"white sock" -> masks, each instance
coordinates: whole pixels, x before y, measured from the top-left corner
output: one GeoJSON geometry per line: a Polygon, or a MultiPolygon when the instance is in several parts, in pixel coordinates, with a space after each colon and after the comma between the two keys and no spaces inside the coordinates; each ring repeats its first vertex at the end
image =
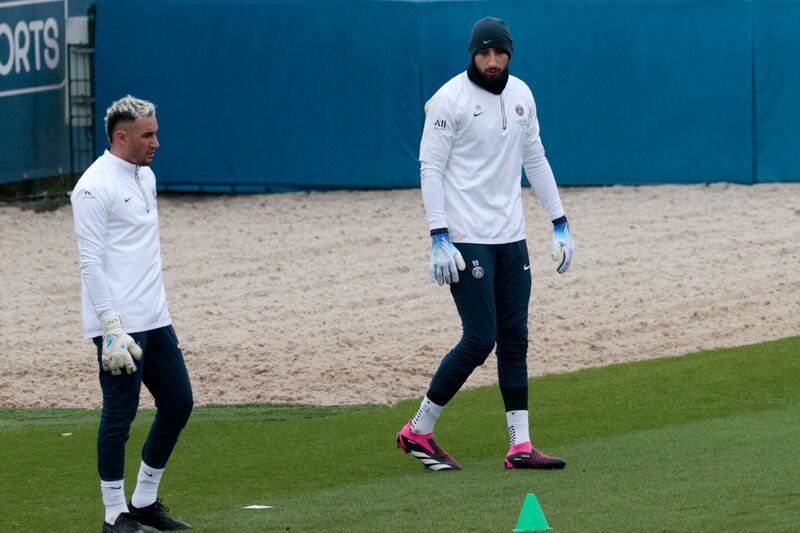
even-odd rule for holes
{"type": "Polygon", "coordinates": [[[150,467],[142,460],[137,478],[137,484],[131,499],[131,503],[134,507],[139,508],[147,507],[155,502],[157,498],[157,494],[159,485],[164,469],[157,469],[150,467]]]}
{"type": "Polygon", "coordinates": [[[105,481],[101,480],[101,492],[105,509],[105,520],[108,524],[113,525],[117,518],[121,513],[125,513],[129,511],[126,504],[124,486],[124,480],[112,481],[105,481]]]}
{"type": "Polygon", "coordinates": [[[529,412],[526,410],[519,410],[506,412],[506,416],[509,430],[510,442],[510,446],[512,447],[519,444],[530,441],[529,428],[529,412]]]}
{"type": "Polygon", "coordinates": [[[410,426],[412,432],[419,434],[425,434],[432,433],[435,425],[444,407],[436,404],[429,400],[426,395],[422,401],[418,411],[411,421],[410,426]]]}

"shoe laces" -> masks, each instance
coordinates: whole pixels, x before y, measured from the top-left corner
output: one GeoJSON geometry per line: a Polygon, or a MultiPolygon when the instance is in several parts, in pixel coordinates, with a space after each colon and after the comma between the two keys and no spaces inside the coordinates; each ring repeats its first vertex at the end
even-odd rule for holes
{"type": "Polygon", "coordinates": [[[157,498],[153,505],[155,510],[161,510],[167,513],[169,512],[169,508],[165,506],[160,498],[157,498]]]}

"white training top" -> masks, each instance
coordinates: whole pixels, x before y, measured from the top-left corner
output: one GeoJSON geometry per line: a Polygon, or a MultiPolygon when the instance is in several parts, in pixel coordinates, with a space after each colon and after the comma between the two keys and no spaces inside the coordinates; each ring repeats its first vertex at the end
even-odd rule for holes
{"type": "Polygon", "coordinates": [[[421,180],[424,203],[430,229],[447,228],[452,242],[484,244],[502,244],[525,239],[525,224],[521,195],[521,172],[523,165],[529,181],[552,221],[562,216],[564,212],[553,174],[541,142],[534,98],[528,86],[518,78],[510,75],[503,93],[496,95],[477,86],[470,81],[465,71],[446,82],[425,105],[426,117],[420,148],[421,180]]]}
{"type": "Polygon", "coordinates": [[[124,330],[129,333],[147,331],[171,324],[163,282],[155,178],[151,168],[134,165],[115,156],[107,150],[86,171],[76,185],[71,195],[71,201],[80,259],[82,307],[84,337],[89,338],[102,335],[102,328],[99,317],[112,310],[120,314],[124,330]]]}

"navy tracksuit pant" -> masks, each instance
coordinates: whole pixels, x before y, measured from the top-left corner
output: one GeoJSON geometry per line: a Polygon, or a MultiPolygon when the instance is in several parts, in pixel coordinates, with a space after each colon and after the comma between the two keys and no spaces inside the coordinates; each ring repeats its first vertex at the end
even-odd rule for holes
{"type": "Polygon", "coordinates": [[[460,281],[449,286],[462,322],[462,339],[443,359],[431,382],[427,395],[430,400],[439,405],[445,406],[466,381],[475,368],[482,365],[496,345],[499,384],[506,411],[528,410],[528,378],[526,361],[528,341],[528,308],[531,291],[531,272],[526,240],[512,243],[491,245],[454,243],[466,263],[466,270],[459,273],[460,281]]]}
{"type": "MultiPolygon", "coordinates": [[[[174,329],[171,325],[153,330],[130,334],[144,352],[140,361],[135,361],[138,370],[133,374],[123,374],[116,376],[99,368],[99,376],[103,397],[103,404],[98,436],[98,469],[101,480],[110,481],[124,479],[125,445],[129,436],[129,430],[138,410],[141,384],[145,385],[154,397],[157,411],[142,452],[142,459],[149,466],[159,469],[164,468],[181,431],[187,422],[193,406],[192,392],[188,374],[174,329]]],[[[102,351],[102,337],[95,337],[99,365],[102,351]]]]}

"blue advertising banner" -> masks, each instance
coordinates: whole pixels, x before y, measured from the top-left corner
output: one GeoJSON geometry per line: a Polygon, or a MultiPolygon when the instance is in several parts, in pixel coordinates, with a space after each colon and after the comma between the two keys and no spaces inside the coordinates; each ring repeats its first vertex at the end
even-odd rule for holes
{"type": "Polygon", "coordinates": [[[65,26],[67,5],[65,0],[19,0],[10,2],[0,3],[0,98],[30,93],[63,89],[66,83],[65,38],[65,26]]]}
{"type": "Polygon", "coordinates": [[[66,36],[66,0],[14,0],[0,3],[0,183],[65,174],[69,166],[69,146],[66,107],[66,75],[67,71],[66,36]]]}

